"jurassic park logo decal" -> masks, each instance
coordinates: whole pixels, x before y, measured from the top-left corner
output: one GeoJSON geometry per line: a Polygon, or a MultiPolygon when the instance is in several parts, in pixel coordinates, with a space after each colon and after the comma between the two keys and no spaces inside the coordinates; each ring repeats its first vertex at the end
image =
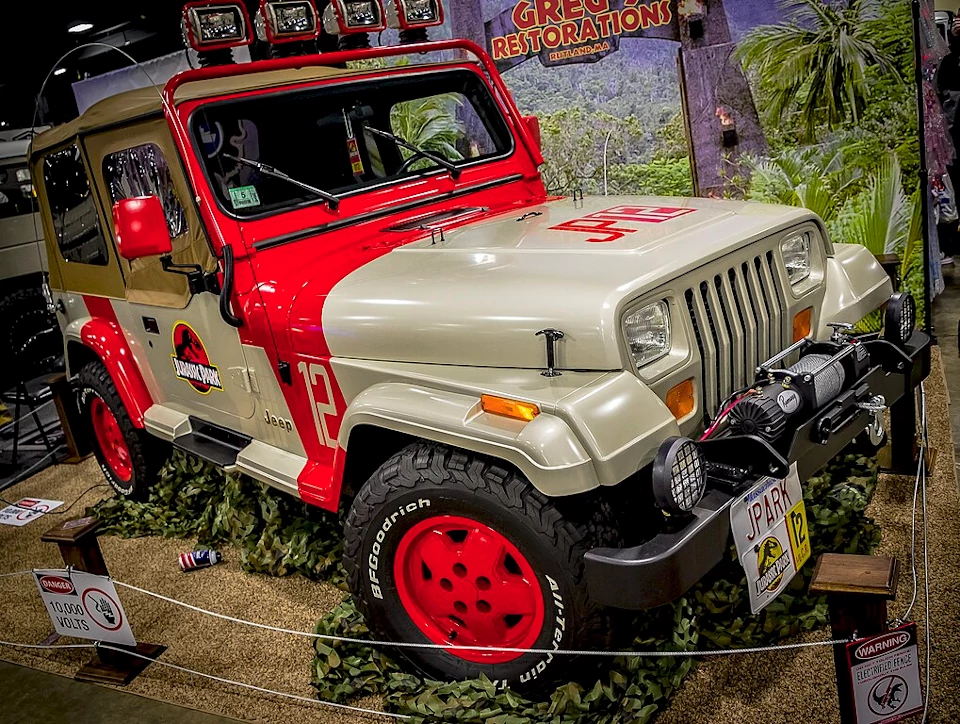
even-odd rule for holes
{"type": "Polygon", "coordinates": [[[202,394],[208,394],[212,389],[223,390],[218,368],[211,364],[204,345],[199,336],[191,326],[185,322],[179,321],[174,326],[172,344],[175,352],[171,355],[176,377],[187,382],[198,392],[202,394]]]}

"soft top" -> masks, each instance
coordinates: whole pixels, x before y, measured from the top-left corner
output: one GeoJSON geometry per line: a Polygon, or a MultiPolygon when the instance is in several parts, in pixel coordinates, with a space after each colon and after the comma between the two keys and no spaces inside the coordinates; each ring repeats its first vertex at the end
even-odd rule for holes
{"type": "MultiPolygon", "coordinates": [[[[144,88],[118,93],[93,105],[77,118],[38,135],[32,142],[31,156],[61,144],[75,137],[125,122],[162,113],[161,87],[149,86],[144,88]]],[[[302,68],[273,70],[187,82],[178,88],[175,95],[175,103],[276,86],[308,82],[318,79],[362,73],[369,73],[371,69],[348,69],[325,66],[315,66],[302,68]]]]}

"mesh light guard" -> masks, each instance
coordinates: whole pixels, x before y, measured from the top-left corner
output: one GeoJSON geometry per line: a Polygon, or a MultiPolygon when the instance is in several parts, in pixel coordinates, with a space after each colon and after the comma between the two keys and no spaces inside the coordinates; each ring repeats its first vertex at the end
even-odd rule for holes
{"type": "Polygon", "coordinates": [[[899,292],[892,295],[888,301],[884,317],[884,327],[883,338],[902,348],[910,338],[916,326],[916,306],[915,301],[909,292],[899,292]]]}
{"type": "Polygon", "coordinates": [[[658,507],[673,513],[682,514],[690,512],[701,499],[705,491],[706,479],[706,461],[700,448],[694,441],[684,437],[672,437],[663,442],[658,450],[654,463],[652,475],[653,491],[658,507]]]}

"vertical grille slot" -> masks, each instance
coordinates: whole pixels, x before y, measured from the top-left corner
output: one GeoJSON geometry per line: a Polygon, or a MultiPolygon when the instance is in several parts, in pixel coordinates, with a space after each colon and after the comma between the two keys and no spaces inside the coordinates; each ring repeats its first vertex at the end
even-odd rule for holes
{"type": "Polygon", "coordinates": [[[783,298],[773,252],[766,252],[730,267],[726,272],[700,282],[685,291],[685,299],[702,361],[704,412],[711,417],[719,412],[719,406],[734,392],[752,382],[758,365],[783,348],[783,298]]]}

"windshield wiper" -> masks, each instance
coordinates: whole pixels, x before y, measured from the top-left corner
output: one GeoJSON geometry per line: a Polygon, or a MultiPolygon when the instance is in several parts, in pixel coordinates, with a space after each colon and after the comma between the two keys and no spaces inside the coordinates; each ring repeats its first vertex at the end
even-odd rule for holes
{"type": "Polygon", "coordinates": [[[318,196],[326,201],[332,210],[336,210],[340,203],[340,199],[336,196],[304,182],[298,180],[271,166],[246,158],[229,154],[223,153],[223,157],[239,162],[252,167],[264,174],[271,177],[286,181],[318,196]]]}
{"type": "Polygon", "coordinates": [[[461,172],[458,167],[446,159],[422,149],[391,133],[380,130],[371,126],[365,126],[365,130],[393,141],[399,145],[411,151],[418,156],[429,160],[446,169],[450,172],[451,177],[455,180],[459,179],[461,172]]]}

